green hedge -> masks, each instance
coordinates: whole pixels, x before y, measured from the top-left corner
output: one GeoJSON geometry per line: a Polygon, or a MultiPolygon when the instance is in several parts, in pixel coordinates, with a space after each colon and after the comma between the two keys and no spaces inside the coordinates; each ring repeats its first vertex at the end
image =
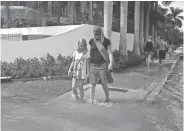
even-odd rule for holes
{"type": "Polygon", "coordinates": [[[2,62],[1,60],[1,76],[10,76],[13,78],[21,78],[34,77],[38,77],[51,75],[62,74],[64,75],[67,74],[72,58],[68,56],[69,57],[62,56],[60,53],[56,59],[51,55],[48,52],[46,56],[47,57],[42,57],[39,59],[35,57],[30,59],[16,58],[13,62],[7,63],[9,62],[2,62]]]}
{"type": "MultiPolygon", "coordinates": [[[[1,76],[10,76],[13,78],[22,78],[41,77],[51,75],[58,75],[56,74],[63,75],[67,75],[68,70],[72,60],[72,57],[68,56],[67,57],[63,56],[60,53],[56,59],[51,55],[48,52],[46,56],[47,57],[41,57],[40,59],[35,57],[30,59],[17,58],[12,62],[8,63],[8,62],[1,61],[1,76]]],[[[114,58],[115,62],[114,66],[114,70],[117,71],[123,68],[127,68],[129,66],[137,64],[140,60],[140,59],[135,56],[134,56],[132,52],[128,51],[128,58],[124,58],[120,56],[120,54],[118,50],[115,50],[113,53],[114,58]]]]}

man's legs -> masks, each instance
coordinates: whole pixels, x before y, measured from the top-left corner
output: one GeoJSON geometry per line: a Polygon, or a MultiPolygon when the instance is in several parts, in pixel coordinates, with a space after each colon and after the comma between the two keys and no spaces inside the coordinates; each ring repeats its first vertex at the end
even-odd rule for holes
{"type": "Polygon", "coordinates": [[[94,103],[95,90],[96,84],[91,84],[91,88],[89,89],[91,89],[90,94],[90,100],[93,105],[94,103]]]}
{"type": "Polygon", "coordinates": [[[107,85],[108,84],[102,84],[103,89],[106,97],[106,100],[104,101],[108,102],[110,100],[109,97],[109,89],[107,85]]]}

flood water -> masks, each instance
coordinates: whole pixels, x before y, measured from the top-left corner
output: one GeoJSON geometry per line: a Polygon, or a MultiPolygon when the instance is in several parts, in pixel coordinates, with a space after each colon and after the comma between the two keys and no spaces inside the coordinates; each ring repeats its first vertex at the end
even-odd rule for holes
{"type": "Polygon", "coordinates": [[[179,62],[178,63],[173,71],[169,77],[160,95],[160,99],[161,97],[164,103],[167,107],[173,114],[173,122],[177,127],[179,131],[183,131],[183,58],[180,58],[179,62]]]}
{"type": "Polygon", "coordinates": [[[151,117],[149,117],[149,121],[151,120],[150,118],[152,117],[152,124],[155,124],[155,128],[156,126],[158,130],[163,131],[183,131],[183,58],[180,58],[179,62],[176,65],[176,66],[167,80],[157,99],[156,104],[152,105],[153,108],[148,111],[154,112],[155,110],[153,109],[158,109],[155,118],[153,118],[155,116],[151,115],[150,114],[151,117]]]}

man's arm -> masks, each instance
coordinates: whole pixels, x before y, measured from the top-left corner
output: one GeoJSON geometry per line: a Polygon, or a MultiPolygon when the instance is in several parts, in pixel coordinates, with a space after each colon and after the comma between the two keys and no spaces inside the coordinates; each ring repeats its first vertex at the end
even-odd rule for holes
{"type": "Polygon", "coordinates": [[[109,57],[110,63],[109,65],[112,67],[114,63],[114,61],[112,49],[111,45],[109,45],[108,48],[109,57]]]}

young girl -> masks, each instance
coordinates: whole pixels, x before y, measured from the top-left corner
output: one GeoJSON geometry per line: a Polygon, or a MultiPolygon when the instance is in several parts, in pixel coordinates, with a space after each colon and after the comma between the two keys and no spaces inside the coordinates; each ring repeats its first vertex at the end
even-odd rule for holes
{"type": "Polygon", "coordinates": [[[89,61],[88,59],[90,55],[89,54],[87,48],[87,41],[84,39],[82,39],[78,41],[78,49],[74,51],[73,55],[73,59],[70,66],[68,73],[68,75],[72,76],[73,77],[72,80],[72,84],[73,96],[75,100],[79,100],[79,98],[82,102],[84,97],[84,92],[83,87],[84,81],[86,77],[87,73],[89,70],[89,61]],[[80,98],[78,97],[77,86],[78,85],[79,85],[80,97],[80,98]]]}

